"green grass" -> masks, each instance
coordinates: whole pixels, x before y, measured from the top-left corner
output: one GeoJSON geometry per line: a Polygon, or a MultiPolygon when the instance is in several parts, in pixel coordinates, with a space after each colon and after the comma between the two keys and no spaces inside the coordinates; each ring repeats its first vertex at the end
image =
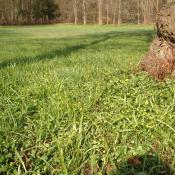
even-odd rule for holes
{"type": "Polygon", "coordinates": [[[48,174],[72,175],[109,174],[123,175],[136,174],[145,175],[168,174],[169,169],[175,168],[175,80],[168,80],[164,82],[158,82],[142,72],[138,73],[134,71],[139,61],[147,51],[154,35],[152,27],[138,26],[133,25],[129,26],[125,25],[120,27],[108,26],[84,26],[62,25],[48,25],[46,26],[8,27],[0,27],[0,127],[0,174],[29,174],[33,175],[48,174]]]}

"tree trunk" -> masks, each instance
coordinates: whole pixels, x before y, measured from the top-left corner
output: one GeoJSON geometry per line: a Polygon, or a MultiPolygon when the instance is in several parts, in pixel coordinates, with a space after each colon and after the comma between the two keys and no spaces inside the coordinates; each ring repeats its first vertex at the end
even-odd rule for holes
{"type": "Polygon", "coordinates": [[[113,14],[113,25],[117,24],[116,23],[116,19],[117,7],[117,0],[114,1],[113,14]]]}
{"type": "Polygon", "coordinates": [[[107,24],[109,24],[109,0],[107,0],[107,24]]]}
{"type": "Polygon", "coordinates": [[[140,6],[143,17],[143,23],[146,24],[150,23],[151,21],[151,12],[153,11],[154,1],[152,0],[140,0],[140,6]]]}
{"type": "Polygon", "coordinates": [[[74,14],[74,24],[77,24],[78,22],[78,15],[77,4],[77,0],[73,0],[73,4],[74,14]]]}
{"type": "Polygon", "coordinates": [[[87,24],[87,20],[86,7],[86,0],[83,0],[83,21],[84,25],[87,24]]]}
{"type": "Polygon", "coordinates": [[[140,25],[140,13],[138,11],[137,18],[137,24],[140,25]]]}
{"type": "Polygon", "coordinates": [[[29,12],[27,20],[29,24],[31,24],[32,12],[32,0],[29,0],[28,3],[28,12],[29,12]]]}
{"type": "Polygon", "coordinates": [[[143,23],[146,25],[147,23],[148,25],[147,14],[145,11],[143,15],[144,21],[143,23]]]}
{"type": "Polygon", "coordinates": [[[138,10],[137,15],[137,23],[139,26],[140,22],[140,0],[138,0],[137,3],[137,12],[138,10]]]}
{"type": "Polygon", "coordinates": [[[120,25],[122,20],[121,19],[121,0],[118,0],[118,25],[120,25]]]}
{"type": "Polygon", "coordinates": [[[159,7],[159,0],[156,0],[156,22],[158,19],[159,7]]]}
{"type": "Polygon", "coordinates": [[[103,2],[102,1],[104,0],[98,0],[98,13],[99,17],[98,15],[99,21],[99,25],[102,25],[103,23],[103,18],[102,20],[103,16],[103,2]]]}
{"type": "Polygon", "coordinates": [[[12,0],[12,23],[16,23],[16,5],[15,0],[12,0]]]}
{"type": "Polygon", "coordinates": [[[141,61],[140,65],[143,70],[148,72],[151,75],[160,80],[164,80],[167,76],[171,75],[175,76],[175,9],[175,3],[170,3],[172,4],[168,4],[162,8],[158,17],[157,22],[157,38],[155,39],[151,45],[150,50],[143,60],[141,61]]]}

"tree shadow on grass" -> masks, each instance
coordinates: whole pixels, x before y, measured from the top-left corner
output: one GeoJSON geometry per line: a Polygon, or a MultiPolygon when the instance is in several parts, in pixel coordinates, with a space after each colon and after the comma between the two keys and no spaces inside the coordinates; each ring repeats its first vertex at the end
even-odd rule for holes
{"type": "Polygon", "coordinates": [[[72,53],[78,52],[80,50],[84,49],[89,46],[95,45],[101,42],[105,42],[106,40],[110,38],[110,36],[108,35],[104,35],[104,37],[99,37],[99,40],[97,37],[97,40],[93,41],[90,43],[84,43],[67,47],[66,47],[62,49],[58,49],[52,50],[49,52],[42,53],[42,54],[31,57],[27,56],[28,57],[21,57],[10,60],[6,60],[0,63],[0,68],[3,68],[14,64],[17,65],[21,65],[35,62],[45,60],[50,60],[56,57],[58,58],[62,56],[65,57],[71,54],[72,53]]]}
{"type": "Polygon", "coordinates": [[[130,158],[125,162],[122,162],[122,163],[117,166],[119,166],[118,170],[110,173],[106,173],[106,174],[119,175],[173,175],[174,172],[173,171],[166,162],[161,159],[158,155],[154,154],[145,154],[147,155],[135,156],[134,156],[130,158]]]}
{"type": "MultiPolygon", "coordinates": [[[[35,62],[49,60],[56,58],[65,57],[71,54],[87,48],[95,49],[100,48],[104,47],[106,48],[112,49],[118,48],[119,49],[124,48],[129,49],[129,48],[134,50],[136,49],[143,48],[143,46],[136,43],[127,42],[127,41],[123,43],[119,43],[118,45],[112,46],[112,48],[108,44],[104,45],[107,40],[113,39],[117,41],[118,39],[122,39],[133,38],[142,36],[146,37],[145,41],[148,43],[153,39],[152,36],[152,32],[150,31],[136,31],[138,32],[130,31],[132,32],[124,31],[123,32],[115,31],[113,32],[103,33],[99,34],[95,34],[80,36],[76,38],[63,38],[62,40],[67,40],[66,43],[70,40],[80,40],[82,43],[75,45],[66,47],[62,49],[54,49],[48,52],[45,52],[39,55],[32,56],[28,56],[20,57],[8,60],[6,60],[0,63],[0,69],[12,65],[20,65],[29,64],[35,62]],[[84,42],[84,39],[88,39],[92,42],[84,42]],[[101,43],[103,43],[103,47],[99,45],[97,45],[101,43]]],[[[43,43],[44,45],[44,41],[43,39],[43,43]]],[[[142,37],[141,40],[143,40],[142,37]]],[[[60,41],[62,41],[61,40],[57,40],[60,41]]]]}

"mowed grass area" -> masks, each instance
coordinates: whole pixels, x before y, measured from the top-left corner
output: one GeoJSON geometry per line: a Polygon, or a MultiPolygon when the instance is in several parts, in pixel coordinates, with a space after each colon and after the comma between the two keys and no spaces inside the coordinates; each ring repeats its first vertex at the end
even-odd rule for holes
{"type": "Polygon", "coordinates": [[[175,80],[168,80],[164,82],[158,82],[150,77],[145,73],[135,71],[139,61],[147,51],[150,43],[154,36],[153,27],[129,25],[119,27],[113,26],[84,26],[62,25],[49,25],[45,26],[7,27],[0,27],[0,174],[13,174],[50,175],[54,174],[67,175],[94,175],[113,174],[119,175],[140,174],[145,175],[168,174],[175,166],[175,80]]]}

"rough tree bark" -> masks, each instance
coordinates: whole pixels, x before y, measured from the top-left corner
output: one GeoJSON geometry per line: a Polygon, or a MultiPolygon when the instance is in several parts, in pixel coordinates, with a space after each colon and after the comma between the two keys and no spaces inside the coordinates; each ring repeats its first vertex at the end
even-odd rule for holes
{"type": "Polygon", "coordinates": [[[160,80],[164,80],[167,76],[171,75],[175,76],[175,3],[169,3],[160,10],[157,21],[157,37],[153,42],[150,47],[149,51],[144,58],[140,63],[142,70],[146,71],[151,75],[160,80]]]}

